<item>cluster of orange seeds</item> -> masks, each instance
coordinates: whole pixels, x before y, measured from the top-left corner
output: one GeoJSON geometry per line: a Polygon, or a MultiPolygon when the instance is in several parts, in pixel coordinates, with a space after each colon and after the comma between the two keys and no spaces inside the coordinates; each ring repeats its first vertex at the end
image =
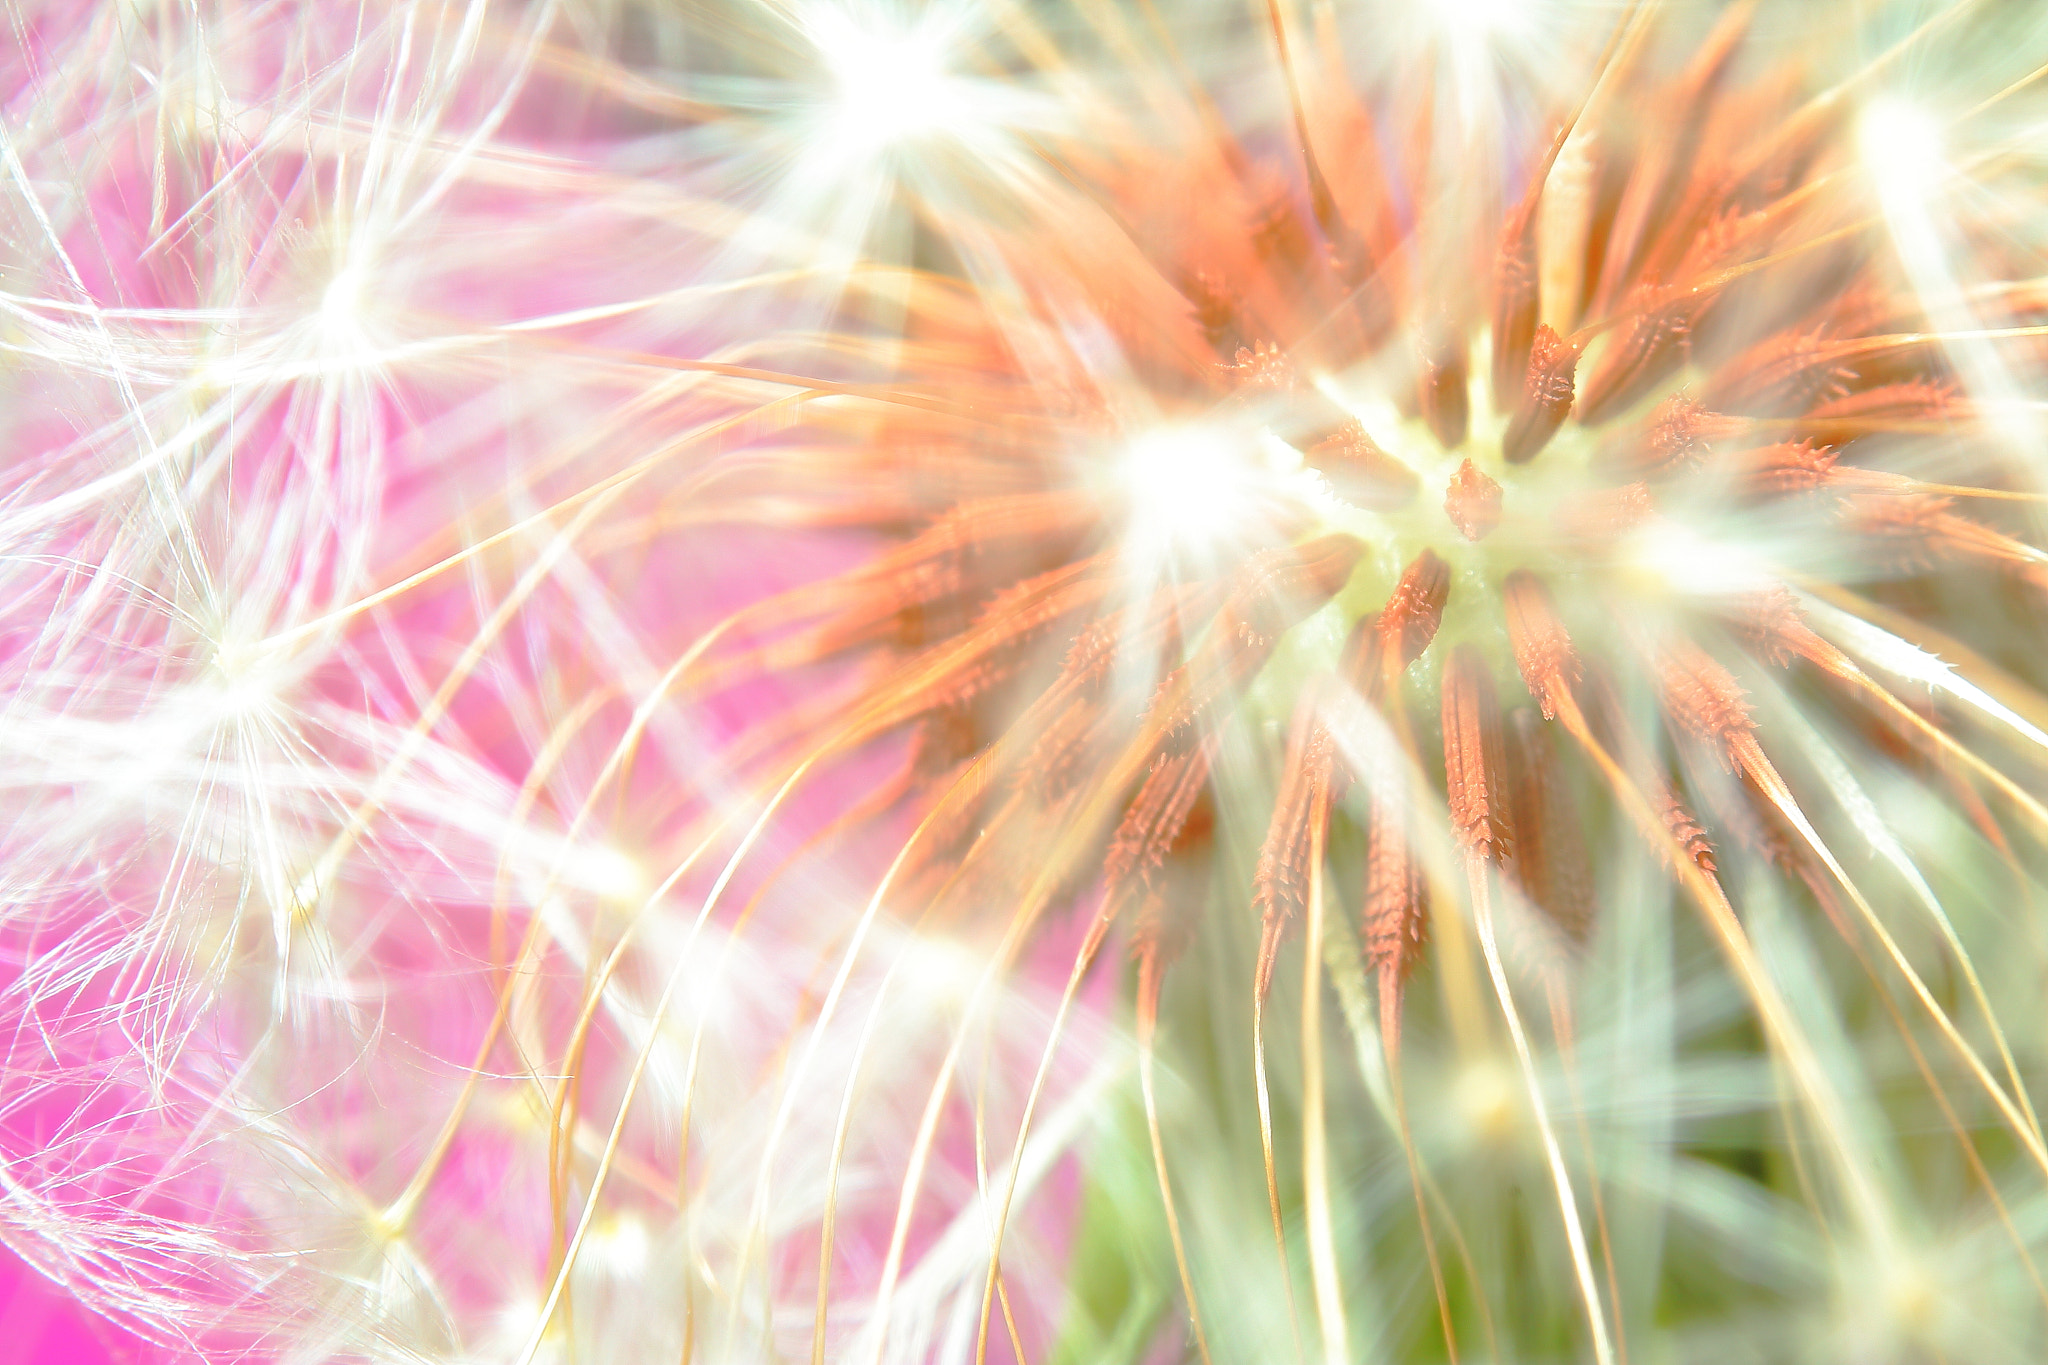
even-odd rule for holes
{"type": "MultiPolygon", "coordinates": [[[[1923,699],[1909,704],[1804,622],[1811,589],[1928,573],[1985,572],[2041,588],[2042,553],[1960,507],[1968,491],[1884,468],[1900,441],[1981,439],[1977,413],[1886,255],[1882,216],[1849,148],[1857,90],[1801,98],[1790,72],[1741,73],[1744,6],[1734,6],[1674,80],[1628,40],[1610,51],[1606,83],[1524,169],[1519,201],[1494,207],[1497,235],[1468,231],[1475,196],[1431,160],[1423,111],[1377,110],[1325,86],[1284,150],[1262,160],[1205,121],[1173,158],[1100,169],[1101,215],[1037,250],[1025,293],[1063,315],[1082,305],[1114,343],[1117,366],[1042,375],[1014,356],[953,285],[934,281],[921,335],[931,355],[971,351],[979,366],[933,373],[950,408],[892,418],[871,438],[880,471],[902,461],[906,507],[850,520],[923,527],[863,569],[760,610],[756,626],[810,620],[762,654],[786,666],[863,653],[871,666],[807,739],[839,753],[908,726],[918,735],[908,777],[888,791],[925,814],[894,893],[924,908],[1006,913],[1018,942],[1049,908],[1101,890],[1083,965],[1119,923],[1127,929],[1147,1013],[1209,887],[1219,746],[1242,699],[1290,630],[1336,602],[1349,637],[1322,675],[1300,679],[1249,903],[1262,923],[1254,990],[1263,996],[1335,819],[1357,821],[1366,849],[1362,884],[1348,892],[1392,1036],[1402,984],[1430,935],[1427,828],[1443,829],[1475,877],[1498,876],[1570,946],[1598,923],[1584,798],[1599,791],[1696,893],[1719,897],[1714,842],[1735,841],[1789,867],[1825,898],[1829,880],[1739,676],[1757,667],[1821,688],[2005,842],[1984,790],[2031,820],[2041,811],[1993,765],[1970,756],[1923,699]],[[1260,491],[1222,557],[1132,590],[1130,530],[1148,509],[1106,470],[1153,423],[1184,427],[1222,414],[1294,449],[1325,500],[1260,491]],[[1778,573],[1765,561],[1727,590],[1645,584],[1630,555],[1675,524],[1706,537],[1739,512],[1831,549],[1831,569],[1778,573]],[[1345,695],[1378,713],[1392,742],[1368,752],[1333,735],[1330,706],[1345,695]],[[1404,427],[1375,430],[1342,400],[1362,388],[1390,397],[1404,427]],[[1363,587],[1391,558],[1400,575],[1377,609],[1356,610],[1363,587]],[[1641,733],[1625,695],[1650,695],[1667,736],[1641,733]],[[1456,641],[1420,670],[1452,604],[1461,610],[1456,641]],[[1417,799],[1408,764],[1431,777],[1442,804],[1417,799]],[[1412,714],[1412,693],[1435,686],[1438,718],[1412,714]]],[[[2034,304],[2017,288],[2007,300],[2016,325],[2034,304]]]]}

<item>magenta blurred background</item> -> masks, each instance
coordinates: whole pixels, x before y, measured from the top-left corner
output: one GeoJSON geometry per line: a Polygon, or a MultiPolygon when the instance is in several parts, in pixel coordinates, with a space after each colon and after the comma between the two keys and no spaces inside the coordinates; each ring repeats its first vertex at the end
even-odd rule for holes
{"type": "Polygon", "coordinates": [[[0,1247],[0,1365],[136,1365],[169,1358],[163,1352],[154,1350],[78,1305],[61,1287],[50,1282],[5,1249],[0,1247]]]}

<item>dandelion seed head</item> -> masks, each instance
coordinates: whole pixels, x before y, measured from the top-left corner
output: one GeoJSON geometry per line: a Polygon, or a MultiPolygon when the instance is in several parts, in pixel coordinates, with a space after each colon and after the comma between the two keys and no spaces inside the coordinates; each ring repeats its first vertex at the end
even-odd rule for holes
{"type": "Polygon", "coordinates": [[[974,983],[985,974],[990,966],[985,956],[964,943],[933,936],[920,936],[906,940],[902,947],[899,968],[907,982],[906,1003],[913,1011],[942,1015],[970,1005],[974,983]]]}
{"type": "Polygon", "coordinates": [[[850,9],[820,4],[807,13],[806,23],[835,85],[836,97],[828,117],[831,135],[847,155],[866,156],[944,129],[973,114],[971,102],[949,70],[951,38],[943,9],[907,25],[878,14],[857,17],[850,9]]]}
{"type": "Polygon", "coordinates": [[[1820,1349],[1846,1351],[1882,1361],[1905,1361],[1928,1353],[1989,1352],[1997,1356],[2005,1349],[1995,1336],[1981,1333],[1973,1314],[1996,1311],[1991,1304],[2002,1290],[1980,1280],[1972,1284],[1968,1252],[1938,1235],[1920,1244],[1846,1248],[1834,1270],[1837,1278],[1834,1302],[1820,1349]]]}
{"type": "Polygon", "coordinates": [[[1481,1146],[1499,1148],[1518,1142],[1522,1131],[1524,1118],[1519,1082],[1511,1066],[1496,1058],[1469,1061],[1461,1068],[1453,1085],[1454,1102],[1469,1134],[1481,1146]]]}
{"type": "Polygon", "coordinates": [[[1651,592],[1705,598],[1737,596],[1766,589],[1774,582],[1767,568],[1770,560],[1747,546],[1726,537],[1709,537],[1683,524],[1660,519],[1637,528],[1628,537],[1622,553],[1624,564],[1640,572],[1651,592]]]}
{"type": "Polygon", "coordinates": [[[1255,506],[1266,486],[1258,453],[1228,432],[1199,425],[1148,432],[1131,441],[1119,459],[1120,482],[1131,507],[1130,541],[1156,554],[1181,553],[1196,556],[1213,552],[1243,535],[1247,508],[1255,506]]]}
{"type": "Polygon", "coordinates": [[[1434,0],[1427,8],[1434,23],[1455,42],[1469,44],[1483,49],[1487,44],[1508,42],[1526,34],[1532,23],[1532,12],[1540,11],[1543,6],[1518,3],[1513,0],[1434,0]]]}
{"type": "Polygon", "coordinates": [[[595,1229],[589,1243],[593,1268],[632,1284],[647,1268],[654,1251],[649,1229],[639,1217],[622,1214],[607,1219],[603,1225],[595,1229]]]}
{"type": "Polygon", "coordinates": [[[319,312],[323,327],[338,335],[346,335],[354,328],[365,301],[365,293],[368,283],[365,270],[351,262],[338,270],[322,292],[319,312]]]}
{"type": "Polygon", "coordinates": [[[1869,103],[1860,113],[1857,127],[1858,145],[1862,160],[1887,206],[1915,204],[1937,189],[1946,169],[1939,121],[1927,110],[1897,97],[1882,97],[1869,103]]]}
{"type": "Polygon", "coordinates": [[[1476,1357],[1690,1359],[1814,1320],[1841,1358],[2037,1359],[2040,1149],[2033,1076],[2043,744],[2032,455],[1990,432],[2040,387],[2038,187],[2007,111],[2037,111],[2024,23],[1940,9],[1895,51],[1845,72],[1778,39],[1789,7],[1504,5],[891,7],[33,11],[0,178],[11,447],[3,474],[0,999],[8,1029],[1,1236],[151,1338],[220,1357],[970,1360],[1157,1352],[1264,1359],[1294,1321],[1305,1353],[1476,1357]],[[1964,1208],[1995,1254],[1906,1256],[1909,1194],[1964,1208]],[[1892,94],[1950,48],[1984,62],[1987,103],[1892,94]]]}
{"type": "Polygon", "coordinates": [[[620,905],[636,905],[643,901],[651,889],[646,870],[640,861],[625,850],[607,844],[573,847],[564,855],[564,880],[620,905]]]}
{"type": "MultiPolygon", "coordinates": [[[[2032,558],[1919,485],[1892,459],[1944,405],[1946,343],[1870,240],[1956,169],[1882,110],[1814,90],[1799,62],[1761,80],[1744,55],[1749,7],[1728,8],[1674,70],[1633,27],[1615,32],[1553,159],[1538,139],[1450,185],[1435,162],[1444,147],[1509,139],[1509,15],[1467,6],[1427,11],[1441,88],[1386,86],[1347,104],[1342,66],[1307,67],[1283,6],[1268,15],[1284,104],[1251,139],[1193,118],[1124,154],[1088,160],[1105,213],[1082,254],[1006,239],[981,295],[1006,335],[1044,338],[1029,367],[985,354],[975,395],[1026,391],[1005,413],[1028,437],[1019,460],[892,550],[868,611],[896,610],[912,629],[869,694],[917,720],[919,755],[959,742],[906,807],[944,824],[943,853],[916,849],[932,915],[975,921],[1009,892],[1019,927],[1099,894],[1098,934],[1126,934],[1141,1038],[1152,1039],[1192,955],[1229,961],[1232,932],[1188,887],[1253,910],[1259,949],[1248,987],[1261,1020],[1303,929],[1303,1169],[1325,1160],[1312,1082],[1318,973],[1364,978],[1343,1000],[1350,1028],[1377,1003],[1376,1044],[1393,1079],[1414,975],[1431,972],[1432,1122],[1394,1125],[1428,1222],[1427,1167],[1463,1143],[1515,1149],[1514,1169],[1547,1186],[1593,1356],[1610,1360],[1617,1271],[1594,1272],[1590,1111],[1549,1077],[1576,1067],[1579,991],[1598,976],[1612,906],[1638,902],[1612,850],[1637,838],[1671,896],[1651,914],[1694,907],[1793,1073],[1841,1199],[1876,1243],[1894,1236],[1867,1151],[1774,963],[1761,959],[1732,900],[1758,863],[1832,926],[1880,913],[1836,847],[1875,828],[1792,722],[1821,688],[1863,740],[1956,752],[1963,741],[1873,681],[1805,623],[1803,584],[1844,590],[2032,558]],[[1100,440],[1103,409],[1165,413],[1164,425],[1125,444],[1100,440]],[[1109,449],[1110,496],[1057,453],[1109,449]],[[1097,556],[1144,567],[1110,597],[1097,556]],[[1038,401],[1079,373],[1088,398],[1038,401]],[[1104,685],[1112,655],[1145,685],[1104,685]],[[1645,129],[1616,115],[1671,102],[1645,129]]],[[[1205,1327],[1156,1095],[1147,1089],[1146,1133],[1197,1349],[1205,1327]]],[[[1343,1353],[1340,1255],[1315,1231],[1326,1175],[1305,1177],[1316,1328],[1343,1353]]],[[[1292,1275],[1264,1054],[1252,1060],[1278,1264],[1292,1275]]],[[[1457,1310],[1438,1287],[1447,1349],[1457,1310]]]]}

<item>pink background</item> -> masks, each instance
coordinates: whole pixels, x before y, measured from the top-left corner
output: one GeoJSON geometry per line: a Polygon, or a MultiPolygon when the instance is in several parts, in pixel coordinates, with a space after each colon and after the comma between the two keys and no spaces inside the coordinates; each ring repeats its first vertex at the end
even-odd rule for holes
{"type": "Polygon", "coordinates": [[[165,1353],[152,1349],[78,1305],[61,1287],[53,1284],[0,1247],[0,1363],[10,1365],[132,1365],[168,1358],[165,1353]]]}

